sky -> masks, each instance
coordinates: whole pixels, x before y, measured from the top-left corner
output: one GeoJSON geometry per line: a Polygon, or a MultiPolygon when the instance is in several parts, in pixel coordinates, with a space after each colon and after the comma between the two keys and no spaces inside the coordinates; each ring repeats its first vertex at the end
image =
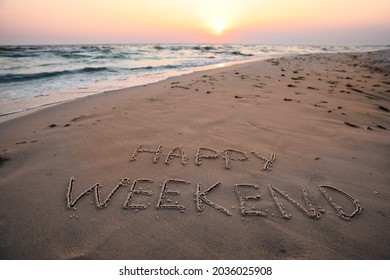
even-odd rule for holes
{"type": "Polygon", "coordinates": [[[0,44],[90,44],[123,43],[238,43],[261,44],[310,44],[333,45],[360,45],[364,44],[379,45],[390,44],[390,0],[0,0],[0,44]]]}

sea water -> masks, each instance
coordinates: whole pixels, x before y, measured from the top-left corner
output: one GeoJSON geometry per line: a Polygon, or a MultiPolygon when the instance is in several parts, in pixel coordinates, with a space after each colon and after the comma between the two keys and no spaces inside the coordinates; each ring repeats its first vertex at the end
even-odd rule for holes
{"type": "Polygon", "coordinates": [[[200,70],[213,68],[227,63],[289,55],[313,53],[326,53],[370,51],[388,48],[384,46],[303,46],[281,45],[240,45],[234,44],[214,45],[192,44],[129,44],[125,45],[76,45],[0,46],[0,116],[73,99],[106,91],[146,84],[200,70]]]}

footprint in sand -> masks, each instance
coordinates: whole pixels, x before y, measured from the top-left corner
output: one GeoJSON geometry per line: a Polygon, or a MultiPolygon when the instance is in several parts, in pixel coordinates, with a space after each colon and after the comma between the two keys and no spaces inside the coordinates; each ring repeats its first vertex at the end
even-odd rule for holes
{"type": "Polygon", "coordinates": [[[5,151],[2,151],[0,154],[0,166],[5,162],[11,159],[10,158],[8,155],[5,151]]]}

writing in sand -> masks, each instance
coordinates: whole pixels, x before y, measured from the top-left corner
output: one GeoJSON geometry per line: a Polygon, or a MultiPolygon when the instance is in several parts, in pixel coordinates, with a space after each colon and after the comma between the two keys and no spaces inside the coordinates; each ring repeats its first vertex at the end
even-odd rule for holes
{"type": "MultiPolygon", "coordinates": [[[[146,205],[134,202],[136,196],[154,196],[150,186],[155,182],[148,178],[140,178],[132,180],[128,178],[121,179],[103,201],[100,192],[101,185],[97,183],[88,188],[74,199],[73,195],[75,180],[72,176],[68,184],[66,199],[68,209],[76,210],[76,206],[82,198],[93,193],[95,206],[100,209],[106,208],[120,188],[129,188],[123,203],[123,208],[138,211],[147,209],[151,204],[146,205]]],[[[360,214],[363,208],[359,201],[344,191],[336,187],[328,185],[319,185],[319,191],[334,209],[341,219],[348,221],[360,214]],[[341,205],[337,204],[328,191],[343,197],[345,202],[349,200],[352,205],[346,208],[354,209],[346,212],[341,205]]],[[[268,185],[269,198],[273,201],[282,218],[291,219],[291,214],[287,213],[280,197],[292,204],[305,215],[314,219],[320,219],[325,210],[320,206],[313,206],[309,194],[305,188],[301,187],[305,205],[303,205],[276,186],[268,185]]],[[[262,210],[257,202],[255,207],[253,203],[262,199],[259,193],[253,193],[260,188],[255,184],[240,183],[232,186],[242,216],[268,216],[268,209],[262,210]]],[[[185,212],[187,205],[180,204],[177,199],[174,203],[172,199],[180,194],[180,185],[191,185],[191,182],[183,179],[171,179],[164,179],[154,202],[157,210],[167,209],[185,212]]],[[[250,158],[245,151],[230,148],[226,148],[222,152],[208,147],[198,147],[195,156],[195,165],[201,165],[204,159],[218,159],[222,155],[224,169],[231,169],[231,161],[244,161],[250,158]]],[[[218,204],[208,197],[209,192],[216,193],[222,182],[217,182],[210,186],[203,188],[202,183],[198,181],[193,192],[194,196],[193,203],[195,209],[200,213],[205,211],[205,205],[231,217],[232,213],[228,208],[218,204]]],[[[154,164],[158,163],[162,153],[162,144],[155,149],[145,148],[140,144],[131,155],[130,162],[137,161],[137,154],[146,153],[152,154],[154,164]]],[[[164,163],[169,166],[174,158],[180,159],[181,165],[187,166],[188,157],[181,145],[170,150],[165,159],[164,163]]],[[[254,157],[260,160],[262,166],[261,171],[270,171],[276,160],[276,156],[273,152],[270,157],[263,156],[252,150],[254,157]]]]}

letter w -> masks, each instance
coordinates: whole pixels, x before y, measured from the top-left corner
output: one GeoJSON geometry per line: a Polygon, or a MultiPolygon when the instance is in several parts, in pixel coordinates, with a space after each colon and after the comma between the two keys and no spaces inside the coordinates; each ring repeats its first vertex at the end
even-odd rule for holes
{"type": "Polygon", "coordinates": [[[67,200],[67,205],[68,209],[71,209],[76,210],[75,206],[84,196],[89,195],[93,190],[95,194],[95,203],[98,208],[103,208],[107,207],[108,204],[114,195],[121,187],[125,187],[128,186],[129,182],[130,182],[128,178],[125,178],[121,180],[118,184],[110,193],[102,203],[100,197],[100,191],[99,189],[101,186],[98,182],[83,192],[77,197],[72,201],[72,194],[75,180],[72,176],[69,181],[66,200],[67,200]]]}

